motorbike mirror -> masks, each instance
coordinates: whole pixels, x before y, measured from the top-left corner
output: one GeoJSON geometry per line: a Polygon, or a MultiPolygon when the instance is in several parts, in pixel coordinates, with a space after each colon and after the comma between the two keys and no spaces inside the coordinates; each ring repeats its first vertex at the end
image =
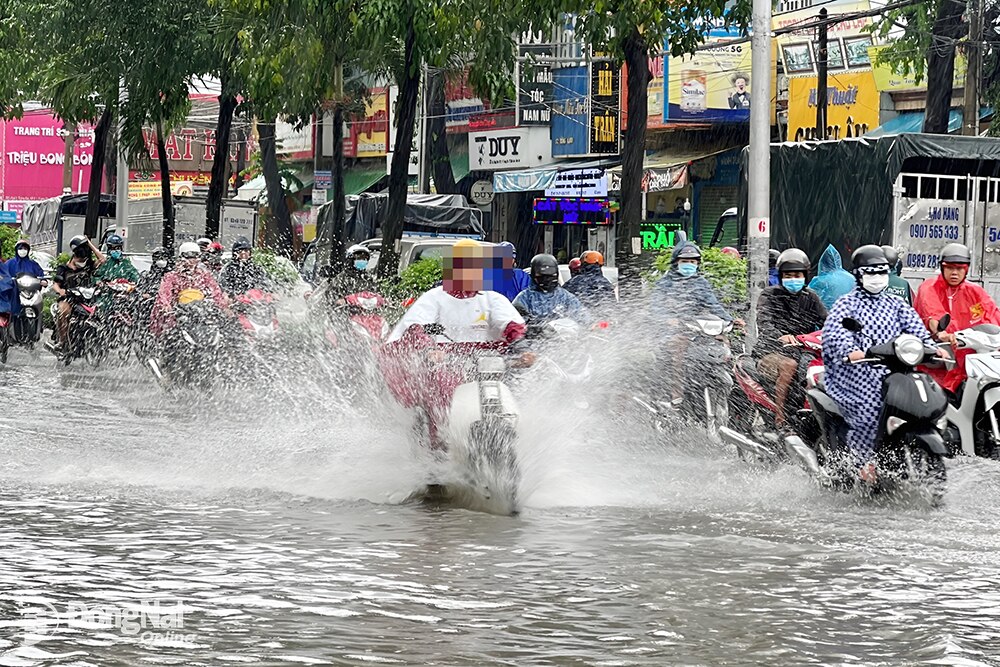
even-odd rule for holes
{"type": "Polygon", "coordinates": [[[444,335],[445,329],[441,324],[437,323],[431,323],[422,325],[422,329],[427,335],[436,336],[444,335]]]}
{"type": "Polygon", "coordinates": [[[860,322],[853,318],[847,317],[842,320],[842,326],[849,331],[856,333],[860,333],[863,329],[863,326],[860,322]]]}
{"type": "Polygon", "coordinates": [[[951,322],[951,317],[949,313],[947,313],[942,316],[938,322],[938,331],[944,332],[947,329],[951,322]]]}

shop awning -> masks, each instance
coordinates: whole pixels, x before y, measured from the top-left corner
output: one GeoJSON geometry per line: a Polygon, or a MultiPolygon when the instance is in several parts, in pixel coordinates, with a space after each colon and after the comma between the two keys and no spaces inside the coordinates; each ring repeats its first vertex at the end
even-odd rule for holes
{"type": "MultiPolygon", "coordinates": [[[[909,133],[921,133],[926,112],[917,111],[915,112],[904,112],[864,135],[866,137],[876,137],[909,133]]],[[[961,129],[963,120],[963,111],[959,109],[952,109],[949,114],[948,133],[956,133],[961,129]]],[[[980,119],[986,118],[994,114],[992,108],[984,107],[980,111],[980,119]]]]}
{"type": "MultiPolygon", "coordinates": [[[[689,184],[688,167],[691,163],[732,149],[733,147],[705,149],[680,148],[661,150],[645,157],[643,168],[642,190],[646,192],[666,191],[685,187],[689,184]]],[[[622,168],[620,166],[609,170],[609,191],[620,191],[622,168]]]]}
{"type": "Polygon", "coordinates": [[[359,194],[366,191],[382,179],[386,177],[386,172],[384,164],[376,167],[358,168],[351,168],[344,171],[344,191],[346,195],[352,195],[359,194]]]}
{"type": "MultiPolygon", "coordinates": [[[[234,199],[244,201],[258,200],[261,205],[266,205],[266,183],[263,175],[259,175],[245,183],[240,187],[234,199]]],[[[282,175],[282,186],[288,194],[293,194],[312,185],[312,175],[296,171],[291,180],[282,175]]]]}
{"type": "Polygon", "coordinates": [[[494,172],[494,191],[498,193],[537,191],[543,191],[551,187],[555,183],[556,177],[560,171],[604,167],[611,167],[621,161],[617,157],[613,158],[573,161],[569,160],[525,170],[494,172]]]}

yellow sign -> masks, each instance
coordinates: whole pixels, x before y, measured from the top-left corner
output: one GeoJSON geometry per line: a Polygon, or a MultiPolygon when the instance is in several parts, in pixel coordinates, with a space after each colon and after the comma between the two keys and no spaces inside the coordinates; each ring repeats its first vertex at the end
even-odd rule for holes
{"type": "Polygon", "coordinates": [[[370,99],[367,103],[364,117],[358,116],[347,122],[349,131],[345,134],[344,145],[344,152],[347,157],[382,157],[387,154],[389,135],[388,97],[386,88],[370,89],[370,99]]]}
{"type": "Polygon", "coordinates": [[[753,83],[750,76],[751,64],[750,42],[730,43],[742,37],[736,29],[715,28],[708,33],[704,49],[690,56],[670,58],[664,63],[664,74],[666,81],[665,108],[667,118],[672,121],[719,122],[748,122],[750,113],[750,93],[753,83]]]}
{"type": "MultiPolygon", "coordinates": [[[[887,45],[869,47],[869,52],[877,89],[883,92],[890,91],[921,90],[926,88],[926,73],[923,80],[918,84],[912,72],[907,75],[897,72],[889,63],[878,63],[878,55],[887,45]]],[[[953,88],[963,88],[965,80],[967,67],[965,57],[956,51],[953,81],[953,88]]]]}
{"type": "Polygon", "coordinates": [[[827,128],[825,137],[817,136],[816,125],[817,81],[815,77],[789,79],[788,139],[799,141],[822,139],[836,140],[861,136],[879,125],[879,106],[880,96],[871,71],[831,75],[828,80],[827,128]]]}
{"type": "MultiPolygon", "coordinates": [[[[128,185],[128,199],[131,201],[152,199],[156,199],[162,197],[161,188],[161,182],[158,180],[154,181],[130,181],[128,185]]],[[[173,196],[192,196],[194,192],[193,182],[189,181],[171,181],[170,185],[173,196]]]]}

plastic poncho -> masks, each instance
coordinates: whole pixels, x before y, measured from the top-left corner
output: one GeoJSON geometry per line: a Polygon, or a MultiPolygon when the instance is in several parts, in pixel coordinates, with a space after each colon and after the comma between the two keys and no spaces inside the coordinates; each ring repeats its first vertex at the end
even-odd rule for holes
{"type": "Polygon", "coordinates": [[[820,260],[817,274],[810,282],[808,287],[817,293],[820,297],[827,309],[831,309],[836,301],[842,296],[854,290],[857,284],[853,275],[843,269],[841,254],[832,244],[827,246],[820,260]]]}
{"type": "Polygon", "coordinates": [[[505,280],[501,288],[496,290],[513,302],[518,295],[525,290],[529,289],[532,285],[530,275],[522,269],[514,268],[510,276],[505,276],[505,280]]]}
{"type": "MultiPolygon", "coordinates": [[[[29,257],[21,258],[16,256],[10,259],[4,264],[7,274],[11,279],[15,279],[20,273],[27,273],[40,278],[44,278],[45,274],[40,265],[35,261],[29,257]]],[[[17,296],[16,289],[10,296],[10,312],[15,315],[19,313],[21,309],[20,300],[17,296]]],[[[4,310],[7,306],[7,302],[0,296],[0,311],[4,310]]]]}
{"type": "Polygon", "coordinates": [[[111,281],[119,279],[125,279],[132,283],[138,283],[140,277],[138,272],[132,264],[130,260],[125,257],[117,259],[108,256],[106,260],[96,271],[94,275],[95,282],[102,281],[111,281]]]}
{"type": "Polygon", "coordinates": [[[671,320],[691,319],[710,314],[727,321],[733,321],[732,317],[719,301],[713,288],[706,278],[699,274],[689,277],[683,276],[673,268],[657,282],[653,290],[650,301],[650,315],[655,325],[667,327],[668,333],[679,328],[671,320]]]}
{"type": "Polygon", "coordinates": [[[251,260],[242,261],[234,259],[228,264],[223,269],[219,277],[218,283],[227,295],[233,296],[244,294],[252,289],[260,289],[266,292],[274,291],[274,287],[265,271],[251,260]]]}
{"type": "Polygon", "coordinates": [[[172,312],[181,291],[188,289],[194,289],[201,290],[207,298],[212,298],[220,308],[225,308],[227,304],[226,299],[215,279],[210,272],[199,266],[193,269],[187,269],[182,266],[166,274],[161,281],[151,316],[151,328],[154,333],[159,334],[174,326],[175,320],[172,312]]]}
{"type": "Polygon", "coordinates": [[[557,287],[554,291],[548,292],[542,291],[533,285],[517,295],[513,302],[514,307],[523,315],[529,327],[529,331],[545,325],[551,321],[563,318],[569,318],[584,326],[591,324],[592,319],[590,314],[577,297],[562,287],[557,287]]]}
{"type": "Polygon", "coordinates": [[[0,313],[11,313],[15,304],[17,293],[16,287],[13,278],[8,274],[5,263],[0,262],[0,313]]]}
{"type": "MultiPolygon", "coordinates": [[[[930,320],[940,320],[946,312],[951,315],[951,321],[946,331],[951,333],[980,324],[991,324],[1000,325],[1000,312],[990,295],[980,286],[964,281],[956,288],[951,288],[940,274],[933,279],[926,280],[919,288],[914,308],[928,328],[930,320]]],[[[965,379],[965,358],[973,352],[970,350],[955,350],[957,366],[949,370],[936,368],[927,369],[928,373],[938,381],[948,391],[955,392],[965,379]]]]}
{"type": "Polygon", "coordinates": [[[583,264],[579,274],[565,283],[564,288],[575,295],[584,306],[592,310],[598,310],[603,307],[615,303],[615,296],[614,287],[608,279],[604,277],[601,267],[597,264],[583,264]]]}
{"type": "Polygon", "coordinates": [[[837,301],[831,310],[824,326],[822,336],[826,391],[839,405],[849,427],[847,439],[859,468],[872,458],[877,434],[878,419],[882,404],[881,390],[882,380],[889,370],[873,364],[847,364],[844,360],[852,351],[859,350],[864,351],[875,345],[892,340],[902,333],[914,334],[930,346],[935,345],[916,311],[901,300],[884,292],[874,296],[858,287],[837,301]],[[863,327],[863,333],[854,333],[844,328],[842,322],[847,316],[857,320],[863,327]]]}

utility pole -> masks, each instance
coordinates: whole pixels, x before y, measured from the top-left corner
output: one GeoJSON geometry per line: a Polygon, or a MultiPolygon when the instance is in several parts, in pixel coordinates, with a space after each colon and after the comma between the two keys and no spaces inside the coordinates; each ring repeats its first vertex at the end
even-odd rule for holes
{"type": "Polygon", "coordinates": [[[825,7],[820,10],[819,19],[821,23],[818,28],[818,52],[817,57],[818,61],[816,123],[816,140],[823,140],[827,139],[828,71],[828,25],[827,20],[828,12],[825,7]]]}
{"type": "Polygon", "coordinates": [[[768,254],[770,243],[770,117],[771,65],[771,0],[753,0],[751,49],[752,53],[752,74],[749,159],[749,183],[747,219],[749,244],[750,274],[750,311],[748,319],[748,344],[752,346],[756,339],[756,317],[759,298],[768,281],[768,254]]]}
{"type": "MultiPolygon", "coordinates": [[[[124,151],[124,112],[121,110],[118,126],[117,156],[116,189],[116,214],[115,225],[117,229],[126,229],[127,236],[128,212],[128,198],[129,166],[124,151]]],[[[119,91],[120,109],[124,110],[127,93],[123,82],[121,82],[119,91]]],[[[173,237],[169,243],[163,243],[169,252],[173,253],[173,237]]],[[[102,240],[104,228],[98,227],[98,243],[102,240]]]]}
{"type": "Polygon", "coordinates": [[[982,0],[968,0],[967,7],[969,23],[969,37],[966,50],[967,70],[964,91],[963,116],[963,135],[978,136],[980,128],[979,119],[980,114],[979,89],[981,74],[983,46],[982,42],[983,14],[982,0]]]}
{"type": "Polygon", "coordinates": [[[426,63],[423,67],[423,75],[420,82],[420,100],[419,104],[420,114],[418,126],[418,144],[419,148],[418,159],[418,191],[422,194],[428,194],[430,190],[430,154],[428,136],[428,130],[430,125],[428,121],[429,109],[429,102],[428,69],[426,63]]]}

